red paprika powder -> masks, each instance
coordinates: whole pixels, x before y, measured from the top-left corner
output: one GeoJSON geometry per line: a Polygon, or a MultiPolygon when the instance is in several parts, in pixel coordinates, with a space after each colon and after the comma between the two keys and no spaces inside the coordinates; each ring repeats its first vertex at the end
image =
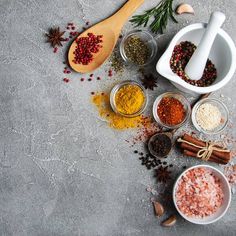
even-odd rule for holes
{"type": "Polygon", "coordinates": [[[157,113],[162,123],[169,125],[177,125],[181,123],[184,119],[186,115],[186,112],[183,105],[178,99],[171,97],[166,97],[162,98],[157,108],[157,113]]]}

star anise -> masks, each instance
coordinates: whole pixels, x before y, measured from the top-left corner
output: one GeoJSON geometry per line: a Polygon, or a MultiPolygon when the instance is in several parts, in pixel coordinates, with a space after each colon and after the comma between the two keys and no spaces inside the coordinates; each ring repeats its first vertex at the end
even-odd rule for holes
{"type": "Polygon", "coordinates": [[[146,88],[144,89],[148,89],[153,90],[156,86],[157,88],[157,79],[151,74],[147,75],[143,75],[143,79],[141,79],[142,83],[142,85],[146,88]]]}
{"type": "Polygon", "coordinates": [[[51,43],[52,47],[54,47],[58,45],[58,46],[62,46],[62,43],[60,42],[65,41],[67,40],[61,36],[65,33],[65,31],[61,32],[60,33],[60,28],[58,27],[56,28],[50,28],[49,33],[46,34],[47,38],[48,36],[47,42],[51,43]]]}
{"type": "Polygon", "coordinates": [[[160,182],[164,182],[165,184],[170,178],[171,180],[171,175],[170,177],[171,171],[168,170],[168,166],[165,167],[161,166],[160,167],[156,169],[156,173],[155,177],[156,176],[158,181],[160,182]]]}

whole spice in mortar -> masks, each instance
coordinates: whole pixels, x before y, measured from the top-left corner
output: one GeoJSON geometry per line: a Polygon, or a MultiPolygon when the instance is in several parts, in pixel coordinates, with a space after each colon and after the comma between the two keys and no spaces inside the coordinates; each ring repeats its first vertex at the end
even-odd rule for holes
{"type": "Polygon", "coordinates": [[[86,37],[80,37],[76,39],[76,43],[77,45],[75,51],[73,52],[74,56],[74,58],[73,62],[76,64],[80,64],[87,65],[92,62],[94,58],[94,54],[98,53],[100,48],[102,48],[101,42],[102,44],[102,37],[104,36],[100,35],[95,35],[92,33],[88,33],[86,37]]]}
{"type": "Polygon", "coordinates": [[[131,36],[125,41],[124,45],[124,49],[126,57],[132,62],[138,65],[144,65],[147,61],[150,55],[150,51],[149,48],[145,42],[140,38],[136,36],[131,36]]]}
{"type": "Polygon", "coordinates": [[[103,93],[97,93],[93,95],[92,96],[92,101],[96,106],[98,109],[100,117],[106,120],[112,128],[119,129],[119,130],[131,128],[136,128],[140,126],[142,126],[142,116],[140,116],[129,118],[122,116],[116,113],[111,109],[110,105],[109,94],[103,93]]]}
{"type": "Polygon", "coordinates": [[[131,84],[129,85],[125,85],[123,86],[116,92],[115,97],[115,103],[117,111],[122,114],[130,115],[134,114],[139,111],[142,108],[145,101],[145,96],[142,90],[139,86],[131,84]]]}
{"type": "Polygon", "coordinates": [[[201,79],[199,80],[190,80],[184,71],[187,64],[194,52],[196,48],[196,46],[192,43],[188,41],[184,41],[179,44],[175,46],[170,60],[170,66],[173,72],[177,74],[180,77],[186,82],[192,85],[201,87],[205,87],[210,85],[214,82],[217,77],[217,71],[213,63],[208,59],[201,79]]]}
{"type": "Polygon", "coordinates": [[[213,130],[218,127],[221,123],[221,120],[222,116],[220,110],[215,106],[209,103],[205,103],[201,105],[200,105],[196,112],[196,121],[200,127],[204,129],[209,131],[213,130]]]}
{"type": "Polygon", "coordinates": [[[157,113],[162,123],[169,125],[177,125],[181,123],[185,118],[186,114],[186,112],[182,103],[177,99],[173,97],[163,97],[157,107],[157,113]]]}
{"type": "Polygon", "coordinates": [[[188,217],[201,218],[212,215],[214,213],[220,208],[223,202],[224,192],[223,194],[222,185],[219,178],[209,169],[204,167],[199,167],[190,170],[185,173],[180,180],[177,187],[175,197],[176,195],[176,200],[177,206],[182,213],[188,217]]]}
{"type": "Polygon", "coordinates": [[[167,155],[170,152],[172,145],[171,139],[165,134],[160,134],[162,133],[155,135],[154,137],[150,139],[149,144],[150,152],[154,155],[159,157],[163,157],[167,155]]]}

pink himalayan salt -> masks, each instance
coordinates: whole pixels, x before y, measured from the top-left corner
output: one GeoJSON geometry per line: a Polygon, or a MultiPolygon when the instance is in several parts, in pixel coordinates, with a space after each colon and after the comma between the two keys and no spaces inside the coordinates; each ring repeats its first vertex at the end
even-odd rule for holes
{"type": "Polygon", "coordinates": [[[198,167],[200,168],[195,168],[188,171],[182,177],[179,182],[176,193],[176,202],[179,209],[185,216],[191,217],[202,218],[211,215],[218,210],[221,206],[223,202],[223,196],[224,196],[221,184],[220,179],[214,175],[212,171],[208,169],[203,167],[198,167]]]}

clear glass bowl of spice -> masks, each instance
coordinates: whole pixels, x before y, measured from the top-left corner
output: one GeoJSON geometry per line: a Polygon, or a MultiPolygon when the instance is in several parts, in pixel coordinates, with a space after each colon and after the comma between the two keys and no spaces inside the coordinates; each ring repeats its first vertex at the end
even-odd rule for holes
{"type": "Polygon", "coordinates": [[[170,92],[166,92],[157,97],[153,105],[153,115],[158,124],[169,129],[175,129],[181,127],[188,119],[190,115],[191,111],[190,103],[189,102],[185,96],[180,93],[170,92]]]}
{"type": "Polygon", "coordinates": [[[227,125],[228,122],[229,112],[227,108],[224,103],[217,99],[211,98],[207,98],[203,99],[194,105],[192,113],[192,122],[195,127],[197,130],[206,134],[215,134],[219,133],[224,130],[224,129],[227,125]]]}
{"type": "Polygon", "coordinates": [[[143,86],[137,82],[132,80],[129,80],[119,83],[112,88],[110,95],[110,103],[113,110],[116,113],[126,117],[134,117],[140,115],[145,110],[148,101],[146,92],[143,86]]]}
{"type": "Polygon", "coordinates": [[[120,52],[121,56],[125,62],[134,64],[135,65],[140,66],[144,66],[148,64],[153,60],[156,55],[157,51],[157,44],[154,38],[149,32],[140,30],[136,30],[130,32],[124,36],[120,43],[120,52]]]}

